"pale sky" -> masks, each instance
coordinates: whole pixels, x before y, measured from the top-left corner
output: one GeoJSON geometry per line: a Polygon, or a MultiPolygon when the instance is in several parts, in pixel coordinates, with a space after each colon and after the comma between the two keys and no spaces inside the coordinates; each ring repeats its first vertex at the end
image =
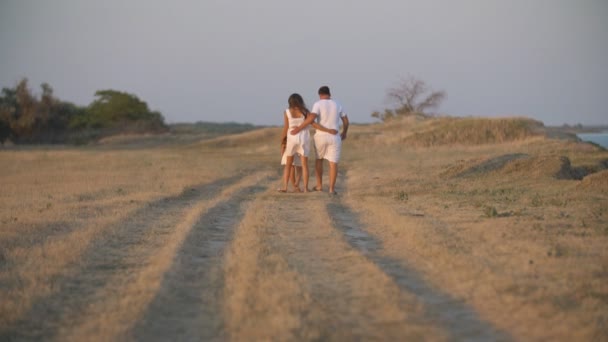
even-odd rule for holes
{"type": "Polygon", "coordinates": [[[97,89],[114,89],[132,93],[148,103],[151,109],[161,111],[168,123],[204,121],[281,125],[283,111],[290,93],[301,93],[310,108],[317,97],[317,89],[322,85],[330,86],[334,98],[343,104],[353,123],[375,122],[370,112],[387,108],[386,91],[402,77],[412,75],[423,80],[433,89],[446,91],[448,97],[436,111],[446,115],[463,116],[528,116],[549,125],[574,124],[608,124],[608,0],[602,0],[324,0],[295,1],[287,0],[232,1],[228,0],[103,0],[0,0],[0,87],[12,87],[24,76],[37,93],[42,82],[50,83],[59,99],[82,105],[90,104],[97,89]]]}

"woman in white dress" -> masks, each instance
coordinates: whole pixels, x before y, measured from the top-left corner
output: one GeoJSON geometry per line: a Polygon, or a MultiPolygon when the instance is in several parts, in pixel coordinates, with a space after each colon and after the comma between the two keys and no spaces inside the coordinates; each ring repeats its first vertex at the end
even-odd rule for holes
{"type": "MultiPolygon", "coordinates": [[[[300,182],[302,174],[302,165],[300,159],[300,157],[296,154],[294,158],[292,167],[290,171],[289,179],[295,192],[301,192],[300,186],[300,182]]],[[[285,152],[287,140],[286,136],[281,143],[281,166],[285,167],[286,163],[286,157],[285,152]]]]}
{"type": "MultiPolygon", "coordinates": [[[[282,187],[277,190],[280,192],[287,192],[287,189],[291,171],[294,161],[294,156],[299,156],[302,166],[302,177],[304,185],[304,192],[309,192],[308,185],[309,180],[308,157],[310,150],[310,133],[306,126],[310,121],[307,122],[305,126],[301,126],[305,121],[308,115],[312,115],[306,107],[303,99],[300,94],[294,93],[289,97],[288,102],[289,108],[284,111],[284,125],[281,138],[286,140],[286,146],[283,155],[285,159],[282,187]],[[295,134],[289,133],[294,129],[299,127],[300,131],[295,134]]],[[[335,134],[336,130],[329,130],[322,126],[316,123],[311,124],[316,129],[328,132],[335,134]]]]}

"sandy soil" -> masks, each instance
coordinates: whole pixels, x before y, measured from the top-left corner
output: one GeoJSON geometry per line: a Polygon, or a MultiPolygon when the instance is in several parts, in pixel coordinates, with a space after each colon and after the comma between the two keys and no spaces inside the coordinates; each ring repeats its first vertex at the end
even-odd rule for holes
{"type": "MultiPolygon", "coordinates": [[[[141,149],[86,148],[0,151],[0,340],[118,341],[215,340],[468,340],[608,340],[608,226],[607,151],[586,144],[528,136],[500,143],[410,146],[400,124],[353,126],[345,144],[336,197],[323,192],[277,194],[280,174],[277,127],[186,145],[150,148],[149,136],[141,149]]],[[[409,122],[408,130],[421,132],[424,124],[409,122]]]]}

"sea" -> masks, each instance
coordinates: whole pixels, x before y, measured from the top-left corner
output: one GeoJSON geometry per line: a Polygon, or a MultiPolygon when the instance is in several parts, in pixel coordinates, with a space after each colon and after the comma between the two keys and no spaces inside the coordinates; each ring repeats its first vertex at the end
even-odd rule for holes
{"type": "Polygon", "coordinates": [[[576,135],[582,140],[595,143],[605,148],[608,148],[608,132],[602,132],[600,133],[581,133],[576,135]]]}

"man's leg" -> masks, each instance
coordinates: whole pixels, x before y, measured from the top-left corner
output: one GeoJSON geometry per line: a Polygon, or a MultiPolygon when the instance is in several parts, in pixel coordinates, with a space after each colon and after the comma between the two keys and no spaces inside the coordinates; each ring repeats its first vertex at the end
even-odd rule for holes
{"type": "Polygon", "coordinates": [[[335,192],[335,185],[337,177],[338,169],[338,163],[330,162],[329,163],[330,168],[329,173],[329,179],[330,177],[329,184],[329,192],[330,194],[335,192]]]}
{"type": "Polygon", "coordinates": [[[315,188],[319,191],[323,190],[322,189],[322,183],[323,163],[323,159],[316,159],[315,168],[316,184],[315,188]]]}
{"type": "Polygon", "coordinates": [[[335,142],[329,146],[328,150],[329,156],[329,160],[328,158],[330,168],[329,173],[329,193],[334,195],[335,191],[335,186],[337,178],[338,170],[338,162],[340,155],[341,146],[341,142],[338,136],[335,142]]]}

